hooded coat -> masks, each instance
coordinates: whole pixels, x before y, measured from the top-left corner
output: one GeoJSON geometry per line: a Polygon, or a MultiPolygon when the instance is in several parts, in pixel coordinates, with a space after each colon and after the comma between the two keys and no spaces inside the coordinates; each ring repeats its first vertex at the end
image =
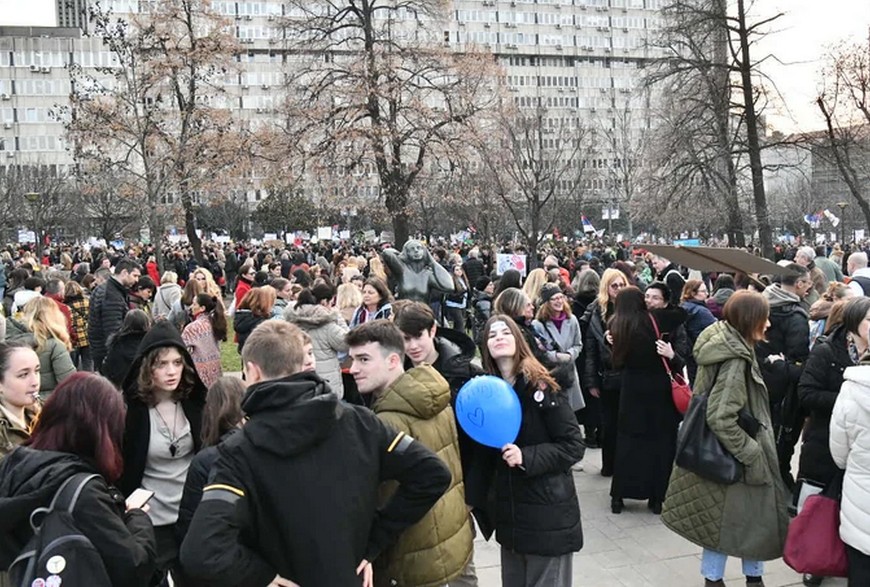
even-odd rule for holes
{"type": "Polygon", "coordinates": [[[867,498],[867,489],[870,485],[870,400],[870,366],[863,364],[844,370],[844,382],[834,406],[830,422],[830,450],[835,464],[845,471],[840,509],[840,536],[845,543],[866,555],[870,555],[870,503],[867,498]]]}
{"type": "Polygon", "coordinates": [[[197,540],[185,540],[181,550],[182,563],[193,575],[213,581],[209,585],[261,586],[269,583],[278,574],[304,586],[343,587],[360,583],[354,570],[362,559],[373,561],[401,532],[420,519],[444,493],[451,481],[451,474],[436,456],[420,443],[390,429],[369,410],[341,402],[315,373],[301,373],[280,379],[260,382],[249,387],[241,405],[249,420],[242,430],[218,446],[219,457],[188,532],[197,540]],[[383,480],[398,480],[400,485],[389,504],[378,510],[378,491],[383,480]]]}
{"type": "Polygon", "coordinates": [[[287,307],[284,311],[284,319],[296,325],[311,337],[313,350],[316,361],[316,373],[329,384],[330,389],[341,399],[344,395],[340,363],[338,359],[338,353],[346,353],[348,348],[345,338],[348,328],[344,320],[336,310],[317,304],[306,304],[301,306],[287,307]]]}
{"type": "Polygon", "coordinates": [[[95,365],[100,365],[107,352],[107,343],[109,336],[119,331],[123,325],[123,321],[129,309],[129,305],[127,297],[128,291],[116,278],[110,278],[103,284],[97,287],[92,294],[90,301],[90,312],[88,320],[88,336],[95,365]]]}
{"type": "Polygon", "coordinates": [[[761,561],[776,559],[782,555],[788,524],[787,507],[790,500],[779,471],[767,393],[753,350],[736,329],[726,322],[719,322],[702,332],[695,346],[695,357],[699,367],[695,389],[696,394],[709,391],[706,419],[708,425],[728,452],[744,465],[744,478],[729,486],[706,480],[678,466],[674,466],[661,518],[664,524],[674,532],[699,546],[732,556],[761,561]],[[737,414],[744,407],[761,424],[754,440],[737,423],[737,414]]]}
{"type": "Polygon", "coordinates": [[[193,371],[194,383],[193,387],[185,398],[181,400],[180,405],[189,423],[195,453],[201,449],[201,423],[207,389],[196,372],[193,361],[177,329],[167,321],[161,321],[156,323],[141,341],[136,358],[131,365],[123,385],[123,393],[127,408],[124,443],[123,447],[124,467],[123,473],[118,482],[119,489],[127,496],[140,486],[144,474],[150,439],[150,422],[149,407],[139,396],[138,376],[145,356],[152,350],[163,347],[174,347],[180,352],[187,366],[193,371]]]}
{"type": "MultiPolygon", "coordinates": [[[[153,573],[156,550],[154,532],[148,515],[140,510],[125,512],[124,499],[116,489],[109,485],[100,477],[85,484],[72,515],[75,525],[93,544],[100,555],[113,585],[135,586],[148,586],[153,573]]],[[[96,473],[92,466],[74,454],[20,447],[3,460],[0,470],[0,569],[6,569],[20,553],[32,535],[29,519],[31,512],[38,507],[47,507],[62,483],[69,477],[77,473],[96,473]]]]}
{"type": "MultiPolygon", "coordinates": [[[[382,421],[396,430],[408,434],[434,452],[450,469],[452,480],[447,491],[421,520],[404,532],[397,543],[383,554],[376,562],[375,577],[378,585],[441,586],[460,575],[471,559],[473,537],[471,524],[466,510],[463,478],[454,412],[450,405],[451,391],[447,381],[431,366],[423,365],[408,370],[374,400],[372,409],[382,421]]],[[[382,497],[390,494],[392,486],[382,488],[382,497]]]]}

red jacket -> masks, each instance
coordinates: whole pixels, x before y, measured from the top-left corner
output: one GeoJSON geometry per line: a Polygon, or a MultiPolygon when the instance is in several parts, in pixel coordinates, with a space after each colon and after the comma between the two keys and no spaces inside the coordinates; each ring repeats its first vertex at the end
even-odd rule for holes
{"type": "Polygon", "coordinates": [[[153,262],[147,262],[146,265],[147,274],[148,274],[157,286],[159,286],[161,282],[158,268],[157,263],[153,262]]]}

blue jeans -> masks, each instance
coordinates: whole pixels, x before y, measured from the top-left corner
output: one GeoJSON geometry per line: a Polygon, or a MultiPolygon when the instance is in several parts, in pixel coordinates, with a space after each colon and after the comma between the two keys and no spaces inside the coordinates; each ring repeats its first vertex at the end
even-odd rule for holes
{"type": "MultiPolygon", "coordinates": [[[[701,573],[705,579],[713,581],[721,580],[724,576],[725,568],[728,557],[726,554],[720,553],[712,550],[704,549],[701,561],[701,573]]],[[[743,574],[748,577],[758,577],[762,576],[764,567],[763,562],[744,559],[742,561],[743,574]]]]}

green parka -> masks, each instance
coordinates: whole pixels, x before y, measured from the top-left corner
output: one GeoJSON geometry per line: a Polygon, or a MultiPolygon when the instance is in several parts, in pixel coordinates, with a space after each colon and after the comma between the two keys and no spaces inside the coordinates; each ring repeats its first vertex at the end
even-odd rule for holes
{"type": "MultiPolygon", "coordinates": [[[[396,543],[376,560],[375,582],[379,585],[414,586],[418,587],[441,586],[460,575],[471,559],[472,553],[473,533],[465,502],[465,495],[454,414],[450,405],[451,393],[447,381],[431,366],[423,365],[408,370],[374,401],[372,409],[382,421],[399,431],[406,433],[434,452],[448,467],[452,476],[450,487],[427,514],[416,524],[404,532],[396,543]]],[[[392,493],[396,484],[388,482],[382,490],[382,504],[392,493]]]]}
{"type": "Polygon", "coordinates": [[[694,355],[699,367],[695,383],[695,394],[711,390],[708,400],[707,423],[729,453],[745,466],[744,478],[733,485],[723,485],[708,481],[675,465],[673,469],[661,518],[668,528],[699,546],[732,556],[755,560],[772,560],[782,556],[788,524],[787,507],[789,496],[780,476],[770,415],[768,395],[753,350],[736,329],[726,322],[718,322],[702,332],[695,345],[694,355]],[[762,425],[754,440],[737,423],[737,412],[745,406],[762,425]]]}

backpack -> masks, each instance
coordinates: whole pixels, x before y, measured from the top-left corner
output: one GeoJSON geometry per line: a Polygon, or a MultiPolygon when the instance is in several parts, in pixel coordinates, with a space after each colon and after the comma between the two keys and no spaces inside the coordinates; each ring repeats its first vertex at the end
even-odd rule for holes
{"type": "Polygon", "coordinates": [[[100,475],[95,474],[79,473],[66,480],[56,492],[48,508],[43,507],[35,509],[29,519],[35,533],[20,554],[11,564],[8,571],[10,583],[16,587],[59,587],[62,583],[64,587],[111,587],[111,583],[100,554],[89,539],[78,529],[72,515],[76,503],[86,484],[100,475]]]}

